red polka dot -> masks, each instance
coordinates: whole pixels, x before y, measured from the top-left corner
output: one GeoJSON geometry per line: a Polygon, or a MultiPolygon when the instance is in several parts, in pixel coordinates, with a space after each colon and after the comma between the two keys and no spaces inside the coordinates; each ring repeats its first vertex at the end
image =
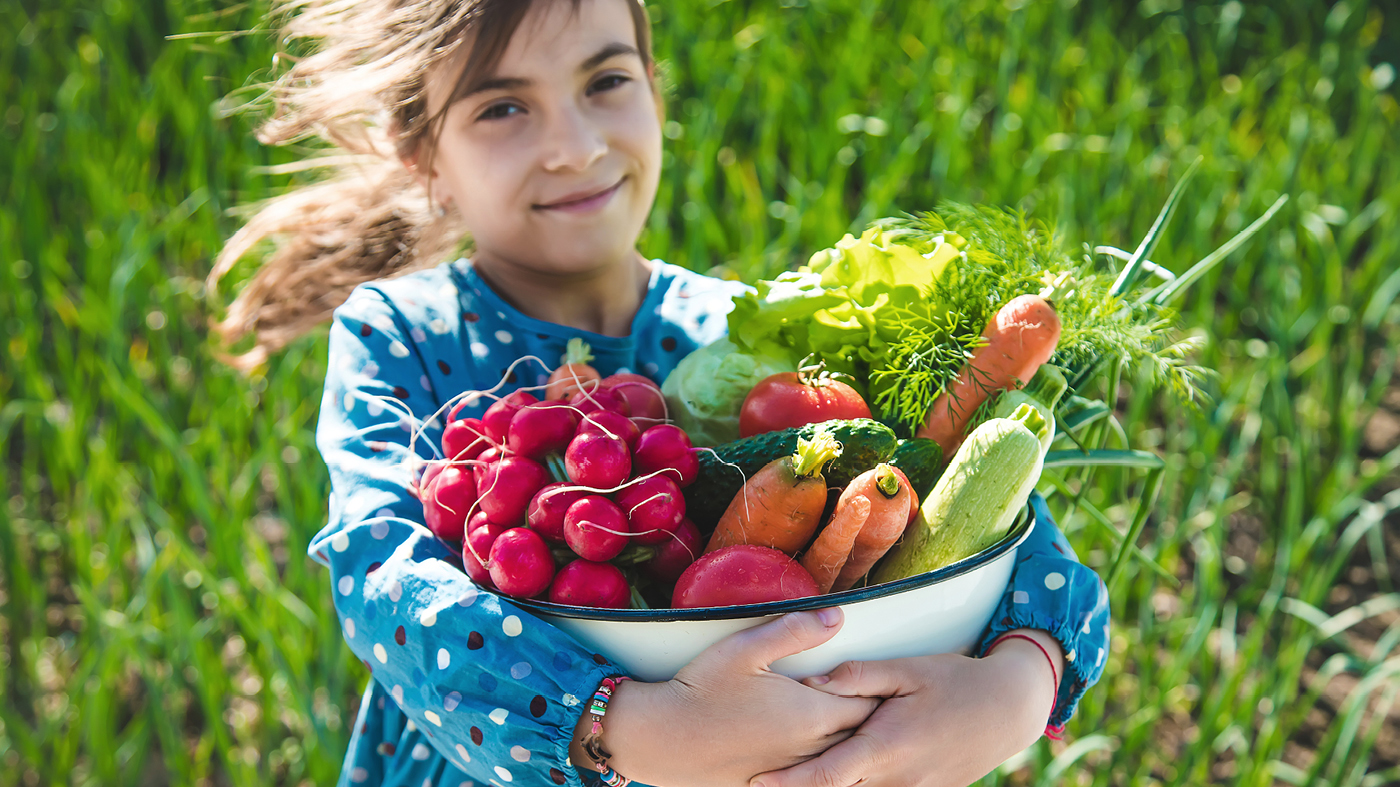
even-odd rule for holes
{"type": "Polygon", "coordinates": [[[473,743],[478,746],[481,746],[484,738],[482,731],[478,727],[472,726],[470,729],[470,737],[473,743]]]}
{"type": "Polygon", "coordinates": [[[562,785],[566,783],[566,777],[563,772],[556,768],[550,768],[550,775],[551,779],[555,784],[562,785]]]}
{"type": "Polygon", "coordinates": [[[537,718],[542,717],[547,710],[547,702],[544,697],[540,695],[536,695],[532,700],[530,704],[530,710],[533,716],[537,718]]]}
{"type": "Polygon", "coordinates": [[[383,742],[377,747],[377,751],[380,755],[387,756],[393,756],[396,752],[396,745],[389,742],[383,742]]]}
{"type": "Polygon", "coordinates": [[[368,443],[371,451],[376,453],[381,452],[387,449],[387,443],[382,441],[372,441],[368,443]]]}
{"type": "Polygon", "coordinates": [[[366,572],[366,576],[370,575],[375,571],[382,567],[382,562],[377,561],[372,563],[367,567],[366,572]]]}
{"type": "Polygon", "coordinates": [[[468,637],[468,649],[475,650],[482,648],[484,645],[484,638],[479,632],[471,631],[468,637]]]}
{"type": "Polygon", "coordinates": [[[451,375],[451,367],[445,362],[441,360],[437,360],[437,365],[441,372],[445,375],[451,375]]]}
{"type": "Polygon", "coordinates": [[[480,318],[479,315],[473,312],[466,312],[462,315],[464,321],[471,323],[478,322],[480,318]]]}
{"type": "Polygon", "coordinates": [[[662,339],[661,346],[664,351],[671,352],[677,348],[677,340],[674,338],[669,336],[662,339]]]}
{"type": "Polygon", "coordinates": [[[360,330],[360,335],[363,337],[369,337],[372,332],[372,327],[366,323],[361,325],[360,330]]]}
{"type": "Polygon", "coordinates": [[[405,645],[406,641],[406,632],[405,627],[401,625],[396,629],[394,637],[397,644],[401,646],[405,645]]]}
{"type": "Polygon", "coordinates": [[[409,398],[409,393],[407,389],[396,385],[393,390],[393,395],[402,400],[409,398]]]}
{"type": "Polygon", "coordinates": [[[595,662],[600,665],[606,665],[608,662],[606,658],[600,654],[595,653],[592,657],[595,662]]]}
{"type": "Polygon", "coordinates": [[[328,561],[328,556],[324,550],[318,550],[317,555],[322,561],[328,561]]]}

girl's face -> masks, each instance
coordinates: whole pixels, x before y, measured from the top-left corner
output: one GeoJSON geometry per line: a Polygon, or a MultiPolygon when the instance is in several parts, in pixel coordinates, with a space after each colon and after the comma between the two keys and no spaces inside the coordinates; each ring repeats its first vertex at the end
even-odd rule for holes
{"type": "MultiPolygon", "coordinates": [[[[650,71],[642,63],[629,10],[624,0],[583,0],[575,14],[569,1],[537,0],[510,40],[496,71],[485,83],[447,109],[434,158],[433,199],[454,205],[473,237],[478,257],[551,275],[592,272],[636,257],[635,243],[652,205],[659,180],[661,153],[660,119],[650,71]]],[[[457,73],[451,66],[427,80],[428,112],[436,112],[449,95],[457,73]]]]}

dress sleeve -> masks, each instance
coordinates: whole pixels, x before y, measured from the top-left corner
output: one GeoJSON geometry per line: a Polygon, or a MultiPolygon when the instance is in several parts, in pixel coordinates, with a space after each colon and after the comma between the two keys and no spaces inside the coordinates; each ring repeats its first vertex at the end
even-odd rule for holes
{"type": "Polygon", "coordinates": [[[1031,502],[1036,514],[1035,527],[1018,550],[1017,562],[1007,589],[976,651],[977,656],[982,656],[997,637],[1006,632],[1021,628],[1043,629],[1057,639],[1063,650],[1065,667],[1049,726],[1060,729],[1071,716],[1083,695],[1101,676],[1108,646],[1110,613],[1106,588],[1097,573],[1079,561],[1073,549],[1055,524],[1041,495],[1032,492],[1031,502]]]}
{"type": "Polygon", "coordinates": [[[436,449],[425,439],[409,440],[437,408],[423,360],[403,315],[376,289],[362,286],[335,314],[330,335],[330,362],[316,440],[332,478],[329,523],[312,541],[308,553],[330,568],[334,602],[347,643],[385,690],[447,760],[479,781],[523,785],[583,784],[567,758],[574,726],[601,679],[620,671],[569,636],[498,595],[475,585],[462,571],[460,556],[425,528],[421,503],[409,492],[409,458],[433,458],[436,449]]]}

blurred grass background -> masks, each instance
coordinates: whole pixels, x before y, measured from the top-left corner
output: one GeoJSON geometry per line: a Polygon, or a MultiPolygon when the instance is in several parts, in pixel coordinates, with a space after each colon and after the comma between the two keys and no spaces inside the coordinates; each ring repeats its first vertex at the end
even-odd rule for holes
{"type": "MultiPolygon", "coordinates": [[[[1391,784],[1400,782],[1400,722],[1390,709],[1400,683],[1400,598],[1394,586],[1400,537],[1400,390],[1395,377],[1400,331],[1400,127],[1395,64],[1400,63],[1400,10],[1393,4],[1058,0],[686,2],[652,3],[657,47],[673,86],[663,182],[642,251],[694,268],[747,276],[776,273],[874,217],[954,199],[1016,205],[1049,222],[1071,244],[1136,245],[1182,170],[1199,155],[1205,161],[1153,259],[1179,272],[1262,213],[1281,193],[1293,197],[1272,223],[1182,303],[1186,324],[1213,337],[1199,359],[1221,373],[1214,400],[1195,412],[1124,389],[1119,411],[1132,444],[1170,457],[1163,498],[1142,536],[1132,579],[1115,590],[1113,643],[1104,680],[1087,695],[1064,743],[1043,741],[987,779],[988,784],[1391,784]]],[[[325,575],[303,556],[324,518],[327,480],[311,439],[324,371],[324,333],[301,340],[250,381],[216,362],[206,325],[223,301],[202,286],[213,255],[238,224],[227,211],[290,183],[263,170],[297,154],[263,149],[249,135],[253,118],[225,114],[269,68],[274,44],[258,2],[12,0],[0,5],[0,479],[0,785],[320,785],[334,782],[366,671],[342,644],[325,575]]],[[[1081,501],[1061,523],[1086,562],[1105,571],[1142,478],[1114,472],[1062,479],[1081,501]]]]}

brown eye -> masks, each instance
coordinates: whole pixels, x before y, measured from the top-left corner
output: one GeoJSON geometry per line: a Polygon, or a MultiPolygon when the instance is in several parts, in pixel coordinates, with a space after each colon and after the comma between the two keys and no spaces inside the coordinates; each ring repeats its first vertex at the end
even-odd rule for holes
{"type": "Polygon", "coordinates": [[[501,103],[490,106],[479,115],[479,119],[488,120],[499,119],[508,117],[512,114],[511,110],[523,110],[517,105],[509,103],[501,103]]]}
{"type": "Polygon", "coordinates": [[[619,74],[613,74],[604,77],[594,82],[590,87],[590,93],[602,92],[614,89],[626,82],[631,81],[630,78],[619,74]]]}

